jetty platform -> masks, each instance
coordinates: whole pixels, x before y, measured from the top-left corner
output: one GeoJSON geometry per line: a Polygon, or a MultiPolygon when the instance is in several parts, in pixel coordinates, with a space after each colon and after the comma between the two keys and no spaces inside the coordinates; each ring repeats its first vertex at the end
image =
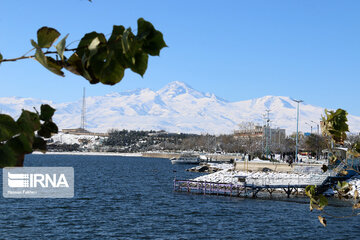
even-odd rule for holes
{"type": "Polygon", "coordinates": [[[210,195],[221,195],[241,197],[251,197],[256,198],[259,192],[263,192],[268,193],[271,197],[275,191],[285,193],[288,198],[289,198],[291,194],[298,194],[302,191],[309,185],[316,185],[319,191],[320,192],[324,191],[339,178],[335,176],[323,175],[311,175],[308,179],[292,178],[267,178],[249,179],[245,176],[234,176],[238,180],[235,182],[211,182],[191,180],[186,180],[174,179],[174,191],[210,195]]]}
{"type": "Polygon", "coordinates": [[[291,194],[298,194],[300,189],[305,189],[307,185],[258,185],[242,183],[237,184],[229,183],[208,182],[189,180],[184,180],[174,179],[174,191],[193,193],[199,194],[210,195],[224,195],[232,197],[251,197],[256,198],[259,192],[267,192],[271,197],[275,190],[282,191],[287,195],[288,199],[291,194]]]}

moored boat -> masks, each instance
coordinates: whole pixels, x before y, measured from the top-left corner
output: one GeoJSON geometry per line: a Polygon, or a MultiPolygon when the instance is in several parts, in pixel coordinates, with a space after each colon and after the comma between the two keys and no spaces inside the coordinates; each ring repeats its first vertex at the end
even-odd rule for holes
{"type": "Polygon", "coordinates": [[[170,159],[172,164],[196,164],[200,163],[200,157],[197,155],[181,155],[180,157],[176,158],[172,158],[170,159]]]}

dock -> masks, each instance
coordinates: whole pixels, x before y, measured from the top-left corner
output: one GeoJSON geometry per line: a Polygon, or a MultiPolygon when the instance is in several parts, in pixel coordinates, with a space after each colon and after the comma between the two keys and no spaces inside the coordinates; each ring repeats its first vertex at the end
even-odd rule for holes
{"type": "Polygon", "coordinates": [[[249,184],[245,182],[235,183],[237,184],[229,183],[208,182],[200,181],[188,180],[184,180],[174,179],[174,191],[180,192],[184,192],[200,194],[209,195],[221,195],[233,197],[249,197],[256,198],[259,192],[264,192],[268,193],[271,197],[275,190],[279,191],[283,191],[289,199],[291,194],[298,194],[300,189],[305,189],[309,184],[300,184],[286,185],[282,184],[270,185],[261,185],[249,184]]]}

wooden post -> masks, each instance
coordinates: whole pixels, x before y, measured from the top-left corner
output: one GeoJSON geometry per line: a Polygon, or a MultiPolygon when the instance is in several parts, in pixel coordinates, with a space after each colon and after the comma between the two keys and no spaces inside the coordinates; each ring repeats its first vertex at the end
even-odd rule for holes
{"type": "Polygon", "coordinates": [[[292,189],[291,190],[290,185],[288,185],[288,188],[286,192],[287,194],[287,198],[290,198],[290,193],[291,195],[292,189]]]}

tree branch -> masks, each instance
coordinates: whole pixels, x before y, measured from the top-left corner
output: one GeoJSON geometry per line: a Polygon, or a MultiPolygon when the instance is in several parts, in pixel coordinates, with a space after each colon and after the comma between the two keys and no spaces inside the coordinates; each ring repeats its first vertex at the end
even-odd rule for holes
{"type": "Polygon", "coordinates": [[[360,213],[355,213],[350,215],[340,216],[334,215],[327,212],[323,210],[322,211],[323,214],[328,216],[331,217],[340,219],[347,218],[355,217],[360,215],[360,213]]]}
{"type": "MultiPolygon", "coordinates": [[[[20,57],[8,59],[4,59],[0,60],[0,63],[5,62],[12,62],[25,59],[30,59],[35,58],[35,55],[27,56],[25,56],[25,55],[33,50],[35,49],[33,49],[29,51],[24,55],[20,57]]],[[[48,51],[44,52],[44,55],[54,54],[58,54],[57,51],[48,51]]],[[[77,50],[78,50],[78,48],[74,48],[72,49],[66,49],[63,51],[67,52],[71,51],[73,52],[77,50]]]]}

